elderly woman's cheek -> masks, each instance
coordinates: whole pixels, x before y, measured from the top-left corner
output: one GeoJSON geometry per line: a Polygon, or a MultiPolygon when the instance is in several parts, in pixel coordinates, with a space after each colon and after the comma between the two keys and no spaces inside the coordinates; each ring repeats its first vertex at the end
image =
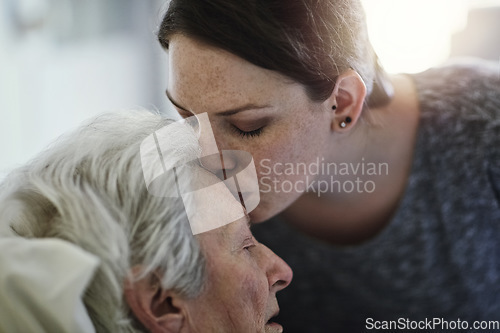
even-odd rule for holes
{"type": "Polygon", "coordinates": [[[258,328],[266,323],[266,314],[268,306],[270,306],[269,293],[269,289],[267,279],[265,276],[247,275],[241,284],[246,290],[241,295],[247,295],[245,304],[250,308],[248,310],[258,328]]]}

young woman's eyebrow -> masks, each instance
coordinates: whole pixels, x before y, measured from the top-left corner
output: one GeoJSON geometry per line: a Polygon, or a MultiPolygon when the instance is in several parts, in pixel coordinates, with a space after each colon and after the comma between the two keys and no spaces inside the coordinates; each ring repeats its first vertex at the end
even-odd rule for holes
{"type": "Polygon", "coordinates": [[[262,109],[267,108],[270,106],[268,105],[257,105],[252,103],[248,103],[250,104],[247,104],[237,108],[219,112],[216,113],[216,115],[221,116],[229,116],[245,111],[262,109]]]}
{"type": "MultiPolygon", "coordinates": [[[[232,109],[214,113],[215,115],[220,116],[228,116],[236,114],[240,112],[251,110],[263,109],[268,107],[271,105],[257,105],[253,103],[249,103],[237,108],[232,108],[232,109]]],[[[166,95],[169,100],[173,105],[181,110],[182,110],[189,113],[193,113],[194,112],[190,111],[184,107],[183,107],[177,102],[173,99],[168,90],[166,90],[166,95]]]]}

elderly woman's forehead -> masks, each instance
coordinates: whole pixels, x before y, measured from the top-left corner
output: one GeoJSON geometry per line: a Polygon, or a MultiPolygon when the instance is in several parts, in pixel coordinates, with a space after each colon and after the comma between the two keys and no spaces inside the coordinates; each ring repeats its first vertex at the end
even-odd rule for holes
{"type": "Polygon", "coordinates": [[[246,235],[250,232],[251,221],[249,216],[245,214],[245,216],[222,226],[208,231],[203,233],[198,234],[195,236],[202,239],[211,238],[215,237],[226,243],[236,243],[243,240],[242,236],[246,235]]]}
{"type": "Polygon", "coordinates": [[[226,239],[230,240],[234,240],[236,234],[246,233],[246,231],[250,230],[251,222],[251,221],[248,215],[245,215],[244,217],[238,220],[232,222],[221,228],[221,233],[226,239]]]}

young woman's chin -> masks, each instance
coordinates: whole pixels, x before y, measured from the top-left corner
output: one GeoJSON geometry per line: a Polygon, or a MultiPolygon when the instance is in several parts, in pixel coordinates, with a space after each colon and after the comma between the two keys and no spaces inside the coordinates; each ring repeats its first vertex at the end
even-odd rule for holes
{"type": "Polygon", "coordinates": [[[252,223],[260,223],[268,220],[277,215],[283,211],[301,196],[301,193],[260,193],[260,203],[254,210],[249,213],[252,223]]]}
{"type": "Polygon", "coordinates": [[[269,219],[275,215],[274,213],[274,215],[266,210],[266,209],[257,207],[256,209],[249,213],[252,223],[260,223],[265,221],[269,219]]]}

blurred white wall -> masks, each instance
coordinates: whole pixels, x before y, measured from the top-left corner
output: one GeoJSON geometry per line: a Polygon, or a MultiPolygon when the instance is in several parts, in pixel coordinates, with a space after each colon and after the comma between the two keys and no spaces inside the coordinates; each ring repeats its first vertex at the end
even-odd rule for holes
{"type": "Polygon", "coordinates": [[[155,33],[165,6],[164,0],[0,0],[0,179],[10,169],[25,162],[58,136],[93,115],[111,110],[138,108],[157,109],[166,114],[169,107],[164,94],[167,76],[166,55],[157,42],[155,33]]]}

